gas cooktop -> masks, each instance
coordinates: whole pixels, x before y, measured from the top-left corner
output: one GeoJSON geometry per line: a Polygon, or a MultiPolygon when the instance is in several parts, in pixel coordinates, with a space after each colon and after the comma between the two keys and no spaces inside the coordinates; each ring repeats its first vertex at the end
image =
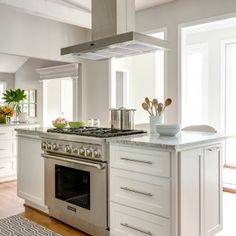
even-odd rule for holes
{"type": "Polygon", "coordinates": [[[139,134],[146,133],[145,131],[141,130],[115,130],[110,128],[106,128],[88,127],[82,127],[80,128],[69,128],[59,129],[55,128],[49,129],[46,131],[52,133],[67,134],[93,137],[104,138],[115,137],[119,136],[128,135],[139,134]]]}

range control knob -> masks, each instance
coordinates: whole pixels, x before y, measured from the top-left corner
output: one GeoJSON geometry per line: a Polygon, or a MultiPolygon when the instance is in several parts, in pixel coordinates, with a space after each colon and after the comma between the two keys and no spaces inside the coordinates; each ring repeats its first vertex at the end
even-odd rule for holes
{"type": "Polygon", "coordinates": [[[79,151],[79,155],[84,156],[85,156],[85,148],[84,147],[80,147],[79,151]]]}
{"type": "Polygon", "coordinates": [[[92,157],[93,150],[91,148],[87,148],[89,149],[86,149],[86,157],[92,157]]]}
{"type": "Polygon", "coordinates": [[[52,149],[52,147],[51,143],[47,143],[47,149],[50,150],[52,149]]]}
{"type": "Polygon", "coordinates": [[[57,151],[59,148],[57,144],[55,142],[52,146],[52,150],[57,151]]]}
{"type": "Polygon", "coordinates": [[[76,148],[72,148],[72,153],[74,154],[78,154],[78,149],[76,148]]]}
{"type": "Polygon", "coordinates": [[[71,153],[72,150],[70,146],[68,145],[66,145],[65,148],[65,152],[67,153],[71,153]]]}
{"type": "Polygon", "coordinates": [[[44,149],[48,148],[47,147],[47,144],[44,140],[41,144],[41,148],[44,149]]]}
{"type": "Polygon", "coordinates": [[[95,149],[94,152],[94,157],[96,158],[100,158],[101,154],[99,150],[97,149],[95,149]]]}

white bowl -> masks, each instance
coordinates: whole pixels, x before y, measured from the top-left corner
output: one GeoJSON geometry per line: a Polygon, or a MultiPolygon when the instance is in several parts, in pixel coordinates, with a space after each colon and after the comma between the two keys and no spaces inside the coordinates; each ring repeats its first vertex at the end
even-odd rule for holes
{"type": "Polygon", "coordinates": [[[156,127],[156,132],[160,134],[162,136],[174,136],[179,133],[180,129],[180,126],[177,124],[157,124],[156,127]]]}

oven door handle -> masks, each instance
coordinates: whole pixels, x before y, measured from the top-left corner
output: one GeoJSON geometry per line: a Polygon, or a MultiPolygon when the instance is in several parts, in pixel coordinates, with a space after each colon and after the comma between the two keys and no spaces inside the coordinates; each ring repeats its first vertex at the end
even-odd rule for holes
{"type": "Polygon", "coordinates": [[[71,162],[72,163],[79,164],[91,167],[96,168],[101,170],[105,168],[105,164],[101,163],[94,163],[88,162],[77,160],[69,159],[61,157],[56,155],[42,154],[41,155],[42,157],[52,159],[63,161],[71,162]]]}

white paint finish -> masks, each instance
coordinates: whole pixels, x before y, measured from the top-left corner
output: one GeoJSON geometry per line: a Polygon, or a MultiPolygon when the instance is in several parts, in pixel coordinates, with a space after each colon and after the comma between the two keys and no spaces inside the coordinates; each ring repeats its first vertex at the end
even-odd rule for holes
{"type": "Polygon", "coordinates": [[[0,182],[5,179],[10,177],[11,178],[16,175],[16,162],[15,158],[0,158],[0,182]]]}
{"type": "Polygon", "coordinates": [[[18,165],[17,172],[18,181],[17,190],[18,196],[35,204],[41,206],[41,210],[45,208],[44,195],[44,160],[41,156],[41,139],[37,136],[18,136],[18,154],[17,159],[18,165]]]}
{"type": "Polygon", "coordinates": [[[109,95],[110,77],[110,59],[105,61],[87,61],[83,64],[82,69],[82,80],[81,85],[82,91],[81,89],[83,99],[82,110],[82,119],[86,121],[91,118],[96,118],[100,119],[101,127],[109,127],[110,125],[109,119],[110,115],[109,111],[110,105],[109,95]]]}
{"type": "Polygon", "coordinates": [[[6,83],[6,89],[13,89],[14,87],[14,74],[12,73],[1,73],[0,71],[0,82],[6,83]]]}
{"type": "Polygon", "coordinates": [[[221,183],[222,177],[222,149],[218,146],[212,146],[204,149],[203,168],[203,200],[204,206],[203,204],[204,226],[203,224],[204,229],[203,231],[205,236],[210,236],[214,235],[222,229],[222,214],[223,216],[222,209],[222,181],[221,183]]]}
{"type": "Polygon", "coordinates": [[[8,139],[4,140],[0,140],[0,159],[2,158],[14,156],[16,155],[16,143],[15,139],[6,140],[8,139]]]}
{"type": "Polygon", "coordinates": [[[139,231],[122,226],[121,223],[125,223],[132,227],[145,232],[150,232],[149,235],[155,236],[170,236],[170,223],[168,219],[164,218],[151,214],[131,208],[123,206],[119,204],[111,203],[111,210],[110,235],[113,236],[127,236],[148,235],[147,233],[142,233],[139,231]]]}
{"type": "Polygon", "coordinates": [[[138,32],[144,32],[154,30],[159,28],[166,27],[167,29],[167,39],[171,44],[171,50],[167,54],[167,80],[166,82],[167,90],[165,95],[173,98],[174,103],[166,113],[167,115],[167,121],[170,123],[174,123],[178,122],[179,114],[179,99],[180,91],[178,87],[178,73],[180,68],[178,63],[179,57],[178,46],[178,24],[196,21],[192,24],[197,24],[200,19],[214,17],[221,15],[233,13],[236,6],[236,2],[234,1],[208,0],[204,1],[188,0],[180,0],[169,3],[165,4],[155,7],[137,12],[136,17],[136,28],[138,32]]]}
{"type": "Polygon", "coordinates": [[[201,230],[200,226],[201,222],[201,194],[200,196],[201,190],[201,174],[200,169],[201,165],[200,161],[203,154],[203,150],[199,149],[192,150],[181,152],[180,167],[180,180],[179,178],[180,186],[180,234],[182,236],[197,236],[201,235],[201,230]]]}
{"type": "Polygon", "coordinates": [[[27,57],[17,56],[14,55],[0,54],[0,72],[7,73],[15,73],[28,59],[27,57]]]}
{"type": "Polygon", "coordinates": [[[33,0],[25,0],[21,1],[15,0],[0,0],[0,4],[5,4],[18,10],[19,11],[30,14],[42,17],[69,24],[76,25],[82,27],[91,28],[91,22],[90,13],[84,9],[79,7],[75,8],[69,7],[65,4],[60,4],[60,2],[43,0],[31,1],[33,0]]]}
{"type": "Polygon", "coordinates": [[[120,145],[112,145],[110,149],[111,156],[110,161],[110,167],[126,170],[138,172],[155,176],[170,177],[170,152],[151,150],[147,148],[138,149],[137,147],[128,147],[120,145]]]}
{"type": "Polygon", "coordinates": [[[132,172],[113,168],[110,168],[110,198],[112,202],[120,203],[121,204],[151,213],[165,217],[170,217],[170,180],[166,178],[161,178],[132,172]]]}
{"type": "Polygon", "coordinates": [[[88,40],[89,36],[89,31],[85,29],[78,27],[54,21],[31,15],[18,12],[2,4],[0,7],[0,29],[1,33],[0,44],[0,53],[19,55],[36,58],[44,58],[50,60],[70,60],[67,58],[62,58],[60,55],[60,48],[67,46],[72,45],[88,40]]]}
{"type": "Polygon", "coordinates": [[[135,0],[135,6],[136,10],[143,10],[143,9],[152,7],[156,6],[170,2],[174,1],[176,0],[144,0],[146,1],[142,0],[135,0]]]}

